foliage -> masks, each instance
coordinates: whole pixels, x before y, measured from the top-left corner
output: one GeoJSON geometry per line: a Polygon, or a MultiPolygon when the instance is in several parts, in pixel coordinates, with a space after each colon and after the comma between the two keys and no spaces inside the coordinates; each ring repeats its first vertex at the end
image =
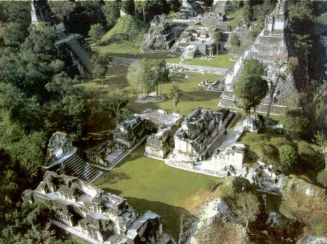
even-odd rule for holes
{"type": "Polygon", "coordinates": [[[121,7],[122,9],[126,14],[133,15],[135,10],[135,4],[133,0],[126,0],[121,2],[121,7]]]}
{"type": "Polygon", "coordinates": [[[239,101],[239,106],[249,115],[251,108],[255,109],[260,103],[262,99],[266,96],[268,89],[267,81],[262,78],[265,73],[265,66],[257,60],[249,59],[244,62],[244,67],[240,75],[240,79],[236,82],[235,89],[235,94],[239,101]]]}
{"type": "Polygon", "coordinates": [[[242,224],[244,224],[247,229],[248,229],[249,222],[255,221],[257,216],[260,212],[260,208],[259,207],[260,203],[256,195],[250,192],[242,192],[240,193],[239,193],[236,199],[233,204],[232,209],[236,216],[242,224]]]}
{"type": "Polygon", "coordinates": [[[94,24],[93,26],[92,24],[89,32],[89,35],[92,41],[92,42],[96,43],[100,42],[101,39],[105,33],[103,26],[100,24],[94,24]]]}
{"type": "Polygon", "coordinates": [[[113,27],[116,23],[120,16],[120,9],[119,2],[116,0],[112,1],[106,1],[103,7],[102,8],[106,21],[107,25],[109,28],[113,27]]]}
{"type": "Polygon", "coordinates": [[[232,34],[230,38],[230,45],[234,48],[239,48],[241,46],[241,42],[239,36],[236,34],[232,34]]]}
{"type": "Polygon", "coordinates": [[[59,18],[61,20],[65,22],[69,17],[70,19],[73,13],[74,13],[75,9],[77,6],[75,2],[65,1],[58,2],[56,1],[49,1],[48,3],[55,16],[59,18]]]}
{"type": "Polygon", "coordinates": [[[170,95],[173,101],[174,107],[176,108],[179,102],[180,98],[181,91],[178,86],[174,81],[173,83],[170,91],[170,95]]]}
{"type": "Polygon", "coordinates": [[[319,172],[317,177],[317,181],[326,188],[327,188],[327,169],[325,169],[319,172]]]}
{"type": "Polygon", "coordinates": [[[294,146],[290,145],[283,145],[278,149],[279,153],[279,157],[283,168],[287,170],[291,168],[296,163],[298,158],[298,154],[297,150],[294,146]]]}
{"type": "Polygon", "coordinates": [[[114,118],[115,118],[117,125],[120,121],[121,115],[124,108],[125,108],[129,101],[128,93],[129,92],[116,90],[116,91],[111,92],[105,102],[106,102],[107,105],[112,113],[114,118]]]}
{"type": "Polygon", "coordinates": [[[314,134],[314,138],[313,141],[322,148],[323,148],[327,147],[327,135],[322,131],[317,131],[315,135],[314,134]]]}
{"type": "Polygon", "coordinates": [[[298,109],[290,109],[286,114],[283,120],[283,124],[287,132],[291,137],[296,138],[297,138],[304,134],[306,128],[309,124],[310,122],[306,115],[302,110],[298,109]]]}

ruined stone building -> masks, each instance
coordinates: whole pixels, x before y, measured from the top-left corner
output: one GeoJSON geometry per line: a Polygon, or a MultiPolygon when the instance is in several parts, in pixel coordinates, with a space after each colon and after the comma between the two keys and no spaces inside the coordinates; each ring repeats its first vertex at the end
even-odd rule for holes
{"type": "Polygon", "coordinates": [[[82,35],[74,33],[68,33],[65,28],[64,24],[54,15],[46,0],[40,0],[36,1],[34,0],[31,4],[31,14],[32,24],[36,25],[40,22],[43,22],[47,25],[53,28],[56,37],[55,40],[55,46],[57,53],[58,57],[65,61],[65,67],[67,72],[71,75],[84,75],[91,72],[90,52],[89,48],[82,35]]]}
{"type": "Polygon", "coordinates": [[[175,158],[179,158],[191,161],[197,161],[202,160],[210,156],[214,151],[217,148],[218,144],[223,137],[225,133],[225,129],[227,125],[232,118],[234,114],[229,112],[228,110],[213,111],[203,108],[198,108],[183,121],[181,126],[175,134],[174,139],[174,149],[173,153],[175,158]]]}
{"type": "Polygon", "coordinates": [[[125,243],[173,243],[170,237],[163,232],[160,216],[148,210],[145,214],[140,215],[129,205],[125,199],[97,188],[75,177],[63,175],[59,175],[54,172],[47,171],[43,179],[35,190],[28,190],[24,192],[24,200],[31,203],[35,202],[39,202],[50,208],[52,215],[52,223],[57,226],[85,240],[90,243],[106,243],[110,244],[125,243]]]}
{"type": "Polygon", "coordinates": [[[201,5],[195,0],[182,0],[182,5],[180,11],[174,19],[173,21],[176,22],[190,22],[194,21],[196,22],[199,20],[198,15],[203,13],[203,9],[201,5]]]}
{"type": "Polygon", "coordinates": [[[171,53],[177,54],[181,53],[181,58],[186,60],[187,59],[192,59],[196,56],[212,57],[214,54],[216,46],[212,37],[207,27],[199,25],[200,26],[190,26],[185,29],[171,49],[171,53]]]}
{"type": "Polygon", "coordinates": [[[151,111],[147,113],[145,112],[139,116],[148,117],[150,119],[154,117],[158,118],[152,120],[155,124],[159,124],[157,132],[151,135],[147,138],[145,149],[145,155],[148,156],[161,159],[165,158],[168,153],[173,149],[174,145],[174,135],[176,131],[180,126],[182,121],[182,116],[179,114],[173,113],[175,114],[169,114],[166,112],[158,110],[160,111],[151,111]],[[158,123],[155,123],[157,119],[158,123]]]}
{"type": "Polygon", "coordinates": [[[155,131],[155,127],[152,122],[146,119],[144,119],[137,115],[132,115],[118,125],[114,131],[114,139],[119,145],[121,147],[130,149],[131,148],[139,141],[145,137],[145,136],[150,134],[155,131]]]}
{"type": "Polygon", "coordinates": [[[48,165],[43,168],[56,172],[60,174],[64,174],[68,175],[75,176],[87,182],[91,182],[103,173],[89,164],[79,153],[76,147],[74,147],[71,141],[66,133],[62,132],[55,132],[51,137],[48,144],[46,159],[48,165]]]}
{"type": "Polygon", "coordinates": [[[164,15],[159,15],[155,16],[151,22],[150,28],[149,28],[148,32],[144,35],[141,47],[143,51],[156,50],[169,50],[178,38],[182,32],[185,28],[185,25],[181,24],[172,24],[168,23],[167,17],[163,14],[164,15]]]}
{"type": "MultiPolygon", "coordinates": [[[[287,43],[285,39],[285,33],[287,25],[287,1],[279,1],[273,11],[266,17],[264,30],[259,34],[254,43],[235,64],[225,78],[225,90],[221,97],[222,99],[219,105],[220,107],[235,108],[237,103],[233,90],[242,70],[244,60],[253,58],[258,60],[267,66],[267,74],[266,79],[274,81],[278,72],[285,72],[286,67],[279,70],[277,68],[277,62],[286,62],[288,59],[288,50],[287,43]]],[[[276,93],[274,95],[274,101],[271,112],[275,114],[282,114],[286,109],[287,101],[296,91],[296,85],[292,75],[288,75],[286,82],[279,82],[276,93]]],[[[262,112],[266,111],[268,103],[268,97],[266,97],[256,111],[262,112]]]]}
{"type": "Polygon", "coordinates": [[[213,154],[212,161],[213,166],[212,170],[220,171],[221,172],[225,171],[227,176],[228,175],[239,175],[242,173],[244,160],[245,158],[245,145],[240,143],[236,143],[224,149],[219,149],[213,154]]]}

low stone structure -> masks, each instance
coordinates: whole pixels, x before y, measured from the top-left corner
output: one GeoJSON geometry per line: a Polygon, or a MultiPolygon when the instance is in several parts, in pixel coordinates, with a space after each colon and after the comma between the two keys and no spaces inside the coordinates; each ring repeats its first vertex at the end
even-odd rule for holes
{"type": "Polygon", "coordinates": [[[86,182],[90,182],[94,180],[103,173],[89,164],[79,153],[76,147],[74,147],[71,141],[68,137],[67,133],[61,132],[55,132],[49,140],[47,151],[46,159],[47,165],[43,168],[50,170],[60,173],[78,177],[86,182]]]}
{"type": "Polygon", "coordinates": [[[126,148],[130,149],[131,148],[140,140],[145,136],[150,134],[154,132],[156,129],[154,125],[150,120],[144,119],[137,115],[132,115],[127,118],[127,119],[120,123],[114,131],[114,139],[118,144],[117,146],[122,148],[126,148]]]}
{"type": "Polygon", "coordinates": [[[160,123],[157,133],[150,135],[147,139],[145,150],[145,155],[151,157],[163,159],[171,150],[174,146],[174,141],[173,136],[176,131],[180,126],[183,117],[179,114],[173,113],[175,114],[168,114],[167,112],[160,110],[155,111],[150,111],[146,113],[141,114],[140,116],[146,117],[151,120],[156,124],[160,123]]]}
{"type": "Polygon", "coordinates": [[[218,149],[214,154],[212,158],[212,163],[214,166],[212,170],[222,171],[225,171],[227,176],[232,175],[241,175],[243,169],[243,165],[245,156],[245,145],[240,143],[236,143],[224,149],[218,149]]]}
{"type": "Polygon", "coordinates": [[[46,172],[43,179],[35,190],[28,190],[24,192],[24,200],[31,202],[40,202],[46,205],[50,209],[53,214],[53,223],[60,227],[64,227],[65,230],[73,229],[75,234],[78,233],[78,237],[82,238],[93,243],[106,243],[110,244],[123,243],[174,243],[168,235],[163,233],[162,225],[160,216],[155,213],[148,211],[141,216],[129,205],[125,199],[113,194],[107,193],[100,189],[90,185],[78,178],[64,175],[59,175],[53,172],[46,172]],[[58,220],[59,224],[56,224],[58,220]]]}
{"type": "Polygon", "coordinates": [[[147,34],[144,35],[141,47],[143,51],[156,50],[169,50],[170,48],[178,38],[182,32],[185,28],[185,26],[180,24],[169,24],[166,15],[162,14],[164,15],[159,15],[155,16],[151,22],[151,24],[147,34]]]}
{"type": "Polygon", "coordinates": [[[182,22],[186,23],[191,22],[198,22],[199,20],[199,15],[203,13],[203,9],[201,5],[195,0],[182,0],[182,5],[180,11],[173,20],[175,22],[182,22]]]}
{"type": "Polygon", "coordinates": [[[181,60],[193,59],[197,55],[208,57],[213,57],[216,46],[212,37],[207,27],[201,26],[190,26],[186,28],[180,36],[179,40],[175,43],[171,49],[171,52],[175,54],[181,53],[181,60]]]}
{"type": "Polygon", "coordinates": [[[175,147],[174,150],[174,157],[192,161],[198,161],[210,156],[217,147],[220,139],[225,133],[225,129],[228,123],[234,115],[227,110],[212,111],[204,108],[198,108],[182,122],[181,128],[176,131],[174,138],[175,147]]]}

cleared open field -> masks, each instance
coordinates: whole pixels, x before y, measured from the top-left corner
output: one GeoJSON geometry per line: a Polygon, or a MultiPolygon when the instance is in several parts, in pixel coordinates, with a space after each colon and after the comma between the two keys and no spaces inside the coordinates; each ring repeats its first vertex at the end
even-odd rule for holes
{"type": "Polygon", "coordinates": [[[135,207],[139,212],[143,212],[149,210],[156,212],[162,216],[165,231],[172,235],[177,239],[179,231],[179,219],[181,214],[189,215],[191,211],[206,200],[210,192],[220,179],[208,176],[189,172],[173,168],[166,165],[161,161],[153,159],[143,156],[144,146],[141,146],[127,157],[123,162],[118,165],[111,171],[100,177],[94,184],[105,190],[119,195],[127,199],[129,203],[135,207]]]}

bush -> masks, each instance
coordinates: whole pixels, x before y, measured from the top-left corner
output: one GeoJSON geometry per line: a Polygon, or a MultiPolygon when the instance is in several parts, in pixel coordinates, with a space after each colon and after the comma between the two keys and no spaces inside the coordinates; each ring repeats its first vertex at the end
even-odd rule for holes
{"type": "Polygon", "coordinates": [[[282,145],[279,149],[279,156],[280,162],[283,168],[286,170],[290,169],[297,161],[298,157],[298,153],[295,147],[291,145],[282,145]]]}
{"type": "Polygon", "coordinates": [[[268,144],[261,143],[259,144],[253,145],[252,150],[257,154],[258,158],[262,160],[263,162],[272,163],[274,164],[278,162],[278,152],[276,148],[268,144]]]}
{"type": "Polygon", "coordinates": [[[327,188],[327,170],[325,169],[319,172],[317,177],[317,181],[326,188],[327,188]]]}

